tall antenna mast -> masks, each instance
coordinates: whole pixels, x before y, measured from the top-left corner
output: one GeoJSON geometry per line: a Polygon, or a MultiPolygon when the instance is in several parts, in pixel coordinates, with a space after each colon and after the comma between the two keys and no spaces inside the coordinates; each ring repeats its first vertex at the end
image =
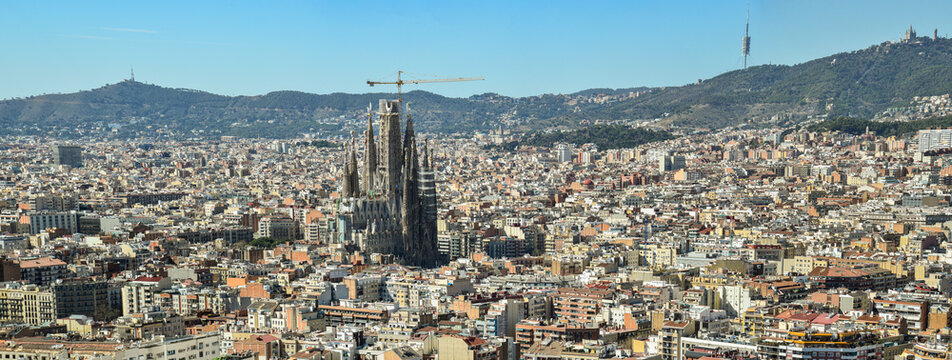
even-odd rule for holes
{"type": "Polygon", "coordinates": [[[745,35],[743,38],[742,49],[742,53],[744,57],[744,68],[746,71],[747,65],[747,59],[749,55],[750,49],[749,23],[749,7],[747,13],[747,18],[745,30],[745,35]]]}
{"type": "Polygon", "coordinates": [[[135,82],[134,75],[134,71],[133,67],[130,66],[130,82],[135,82]]]}

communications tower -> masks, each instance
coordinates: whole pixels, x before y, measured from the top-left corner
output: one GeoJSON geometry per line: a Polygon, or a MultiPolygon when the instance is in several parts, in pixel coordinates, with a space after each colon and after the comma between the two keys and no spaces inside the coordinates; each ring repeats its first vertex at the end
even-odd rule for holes
{"type": "Polygon", "coordinates": [[[745,30],[745,34],[742,40],[742,53],[744,57],[744,68],[746,71],[747,65],[747,59],[749,55],[750,49],[749,23],[749,8],[747,14],[747,18],[745,30]]]}

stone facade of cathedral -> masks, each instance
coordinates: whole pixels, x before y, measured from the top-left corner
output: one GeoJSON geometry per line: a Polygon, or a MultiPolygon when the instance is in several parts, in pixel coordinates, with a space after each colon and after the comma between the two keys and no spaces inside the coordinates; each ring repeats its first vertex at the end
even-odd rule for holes
{"type": "Polygon", "coordinates": [[[379,104],[380,132],[380,141],[375,141],[372,113],[368,118],[368,127],[366,131],[362,166],[358,166],[356,145],[351,143],[345,158],[337,217],[337,236],[340,243],[359,247],[363,253],[392,254],[407,266],[435,267],[443,263],[437,249],[436,223],[437,219],[437,200],[434,181],[434,173],[431,165],[432,155],[426,144],[418,153],[411,115],[407,115],[405,130],[401,133],[401,102],[390,100],[381,100],[379,104]]]}

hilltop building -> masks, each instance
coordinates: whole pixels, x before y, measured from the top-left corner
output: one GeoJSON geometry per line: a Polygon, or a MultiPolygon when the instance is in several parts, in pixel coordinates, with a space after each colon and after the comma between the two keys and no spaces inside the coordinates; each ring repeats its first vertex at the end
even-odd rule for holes
{"type": "Polygon", "coordinates": [[[917,38],[917,34],[913,27],[911,25],[908,30],[906,32],[904,36],[904,40],[905,42],[909,42],[916,39],[917,38]]]}

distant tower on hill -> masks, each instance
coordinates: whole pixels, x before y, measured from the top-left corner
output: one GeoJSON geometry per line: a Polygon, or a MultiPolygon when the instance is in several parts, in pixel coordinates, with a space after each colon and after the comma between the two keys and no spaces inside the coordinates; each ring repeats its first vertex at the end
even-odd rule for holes
{"type": "Polygon", "coordinates": [[[937,28],[935,28],[934,31],[933,37],[933,41],[936,41],[938,39],[937,32],[937,28]]]}
{"type": "Polygon", "coordinates": [[[130,78],[127,80],[130,82],[135,82],[134,74],[134,70],[131,66],[130,68],[130,78]]]}
{"type": "Polygon", "coordinates": [[[910,28],[906,31],[904,39],[907,42],[914,40],[917,36],[916,32],[910,24],[910,28]]]}
{"type": "Polygon", "coordinates": [[[744,57],[744,69],[748,68],[747,67],[747,59],[749,55],[750,51],[750,47],[749,24],[749,8],[747,14],[747,18],[745,30],[745,35],[742,40],[742,54],[744,57]]]}

